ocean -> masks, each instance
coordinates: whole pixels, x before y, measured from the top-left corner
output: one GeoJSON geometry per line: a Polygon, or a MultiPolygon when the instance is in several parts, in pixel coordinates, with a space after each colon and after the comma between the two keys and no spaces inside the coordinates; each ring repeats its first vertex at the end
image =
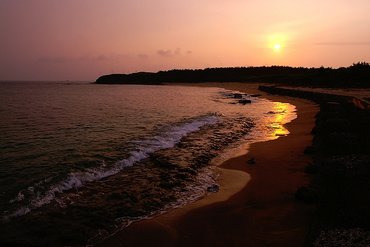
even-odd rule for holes
{"type": "Polygon", "coordinates": [[[217,165],[230,157],[235,149],[255,142],[273,139],[289,133],[282,125],[296,118],[295,107],[287,103],[273,102],[263,98],[214,87],[126,85],[98,85],[90,83],[64,82],[0,82],[0,246],[78,246],[95,243],[135,221],[144,219],[190,203],[207,195],[217,183],[217,165]],[[240,103],[240,99],[251,100],[246,104],[240,103]]]}

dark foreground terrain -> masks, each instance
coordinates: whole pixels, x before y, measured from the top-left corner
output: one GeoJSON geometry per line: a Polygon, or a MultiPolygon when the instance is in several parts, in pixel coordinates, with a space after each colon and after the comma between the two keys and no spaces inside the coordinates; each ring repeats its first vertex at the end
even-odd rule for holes
{"type": "Polygon", "coordinates": [[[314,137],[312,146],[306,148],[306,153],[313,155],[313,163],[306,167],[306,172],[312,175],[312,184],[308,187],[301,187],[296,194],[296,198],[309,204],[317,204],[317,211],[312,224],[310,233],[308,237],[307,246],[321,247],[348,246],[370,246],[370,122],[370,111],[369,104],[365,101],[358,102],[356,98],[301,92],[294,90],[267,87],[263,89],[272,93],[308,98],[320,104],[320,111],[316,117],[316,125],[313,131],[314,137]]]}

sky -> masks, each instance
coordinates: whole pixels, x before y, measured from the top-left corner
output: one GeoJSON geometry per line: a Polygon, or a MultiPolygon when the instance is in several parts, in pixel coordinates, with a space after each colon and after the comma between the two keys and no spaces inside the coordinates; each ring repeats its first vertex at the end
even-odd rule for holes
{"type": "Polygon", "coordinates": [[[278,65],[316,67],[320,66],[331,67],[348,66],[355,62],[370,61],[370,0],[364,0],[190,0],[23,0],[0,0],[0,80],[76,80],[93,81],[99,76],[104,74],[191,68],[278,65]]]}

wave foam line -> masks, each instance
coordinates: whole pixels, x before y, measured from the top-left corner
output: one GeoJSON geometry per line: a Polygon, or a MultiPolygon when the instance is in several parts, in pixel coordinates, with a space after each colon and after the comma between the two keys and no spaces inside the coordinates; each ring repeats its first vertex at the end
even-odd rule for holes
{"type": "MultiPolygon", "coordinates": [[[[172,127],[171,130],[160,136],[156,136],[151,139],[145,140],[141,143],[146,145],[139,146],[138,151],[130,152],[130,157],[117,162],[113,167],[107,169],[105,165],[103,165],[97,168],[91,168],[81,172],[71,172],[66,179],[50,187],[42,196],[38,196],[30,202],[28,206],[21,207],[12,213],[3,217],[4,219],[8,219],[28,214],[31,211],[49,203],[54,200],[57,195],[69,190],[81,187],[86,183],[100,180],[118,173],[124,169],[132,166],[137,162],[149,157],[150,154],[159,150],[174,147],[185,136],[193,132],[200,130],[201,127],[208,125],[215,125],[219,120],[217,116],[211,115],[213,116],[207,116],[179,126],[172,127]]],[[[19,201],[19,192],[16,199],[11,201],[19,201]]]]}

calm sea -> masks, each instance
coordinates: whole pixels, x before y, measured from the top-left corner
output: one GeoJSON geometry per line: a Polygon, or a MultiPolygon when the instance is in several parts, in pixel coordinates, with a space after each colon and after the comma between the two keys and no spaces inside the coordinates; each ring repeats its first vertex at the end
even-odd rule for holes
{"type": "Polygon", "coordinates": [[[174,86],[108,85],[97,85],[89,83],[23,82],[1,82],[0,90],[0,245],[39,246],[75,246],[93,243],[136,220],[142,219],[191,202],[207,194],[207,188],[217,183],[215,161],[241,144],[270,139],[288,133],[281,125],[296,118],[294,106],[247,95],[236,95],[233,91],[217,88],[174,86]],[[239,97],[251,100],[251,104],[239,104],[239,97]]]}

